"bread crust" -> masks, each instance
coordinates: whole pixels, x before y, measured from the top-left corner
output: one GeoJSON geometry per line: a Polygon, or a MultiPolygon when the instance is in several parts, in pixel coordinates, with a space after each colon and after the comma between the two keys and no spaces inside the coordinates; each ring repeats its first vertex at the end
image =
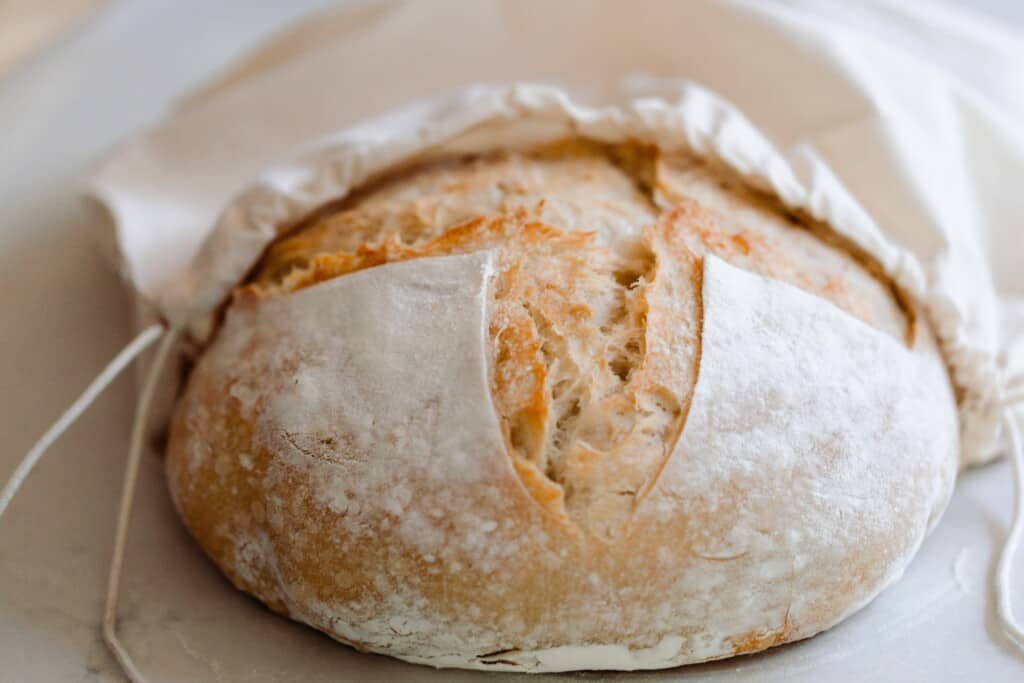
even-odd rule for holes
{"type": "MultiPolygon", "coordinates": [[[[272,607],[357,647],[433,665],[515,670],[657,668],[751,652],[818,633],[860,606],[901,571],[948,497],[955,468],[956,420],[953,399],[929,329],[868,261],[829,239],[827,229],[794,215],[697,159],[664,157],[655,147],[571,141],[534,151],[441,162],[382,183],[275,243],[230,307],[222,328],[193,370],[173,423],[166,464],[171,492],[188,529],[234,583],[272,607]],[[873,406],[862,419],[886,438],[858,441],[856,425],[840,421],[830,439],[790,454],[801,432],[768,411],[749,410],[774,436],[775,453],[748,454],[721,444],[710,424],[719,410],[726,426],[745,394],[728,399],[733,373],[758,374],[729,353],[729,338],[764,337],[756,324],[727,324],[750,301],[762,302],[763,326],[789,325],[793,358],[815,353],[798,325],[820,325],[819,336],[870,362],[894,358],[916,387],[895,386],[879,369],[842,365],[837,391],[871,396],[837,398],[819,389],[833,379],[827,370],[800,395],[822,409],[873,406]],[[379,426],[352,423],[355,399],[323,378],[363,388],[368,404],[393,408],[400,386],[376,386],[372,361],[320,358],[381,322],[362,318],[352,298],[378,295],[395,307],[438,305],[432,320],[411,307],[403,316],[426,329],[446,321],[469,365],[443,366],[459,381],[410,412],[411,425],[428,409],[470,443],[454,447],[369,438],[379,426]],[[819,499],[846,497],[862,528],[841,528],[819,499]],[[810,549],[801,566],[776,566],[802,544],[810,549]],[[291,379],[312,382],[316,390],[296,394],[291,379]],[[344,493],[344,503],[324,493],[325,482],[344,493]]],[[[408,377],[410,400],[434,381],[429,369],[379,367],[380,377],[408,377]]],[[[440,350],[405,347],[398,330],[391,350],[445,362],[440,350]]],[[[425,434],[405,425],[392,434],[425,434]]],[[[758,396],[771,377],[746,392],[758,396]]]]}

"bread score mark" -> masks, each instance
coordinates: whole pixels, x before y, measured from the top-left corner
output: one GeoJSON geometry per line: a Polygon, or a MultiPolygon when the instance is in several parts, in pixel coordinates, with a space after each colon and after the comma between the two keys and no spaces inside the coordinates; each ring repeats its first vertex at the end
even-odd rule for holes
{"type": "MultiPolygon", "coordinates": [[[[671,169],[656,149],[619,150],[592,144],[572,149],[602,165],[597,173],[584,172],[574,182],[594,185],[595,195],[617,216],[629,213],[618,205],[641,198],[635,211],[657,213],[634,237],[610,244],[605,235],[571,219],[566,230],[547,221],[560,200],[557,193],[497,215],[476,215],[443,229],[444,200],[429,196],[416,197],[408,212],[390,223],[379,207],[349,203],[341,223],[356,232],[332,235],[316,222],[271,249],[291,270],[270,259],[254,282],[239,289],[238,297],[284,294],[368,268],[411,259],[494,250],[496,266],[489,293],[488,336],[492,396],[509,457],[524,488],[544,512],[600,540],[611,541],[629,533],[631,519],[672,456],[685,424],[700,366],[703,311],[701,296],[703,255],[710,252],[739,267],[795,284],[870,322],[874,314],[842,278],[809,273],[771,237],[772,233],[721,220],[713,209],[680,190],[671,169]],[[618,173],[635,189],[635,197],[602,198],[600,184],[618,173]],[[329,249],[331,244],[346,244],[347,249],[329,249]]],[[[836,245],[793,217],[781,222],[783,231],[804,232],[803,243],[836,245]]],[[[495,189],[507,194],[529,196],[529,173],[520,180],[502,178],[495,189]]],[[[440,184],[442,195],[472,190],[472,182],[458,179],[440,184]]],[[[751,192],[720,180],[714,186],[727,195],[751,192]]],[[[516,155],[496,157],[502,163],[516,162],[516,155]]],[[[533,162],[547,159],[541,150],[533,162]]]]}

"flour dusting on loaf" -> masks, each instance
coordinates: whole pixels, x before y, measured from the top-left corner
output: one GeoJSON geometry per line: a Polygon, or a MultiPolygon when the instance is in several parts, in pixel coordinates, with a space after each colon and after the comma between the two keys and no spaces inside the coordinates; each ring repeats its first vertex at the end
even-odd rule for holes
{"type": "Polygon", "coordinates": [[[192,372],[172,430],[167,467],[176,505],[199,542],[236,584],[276,609],[356,646],[438,666],[518,670],[655,668],[748,652],[815,634],[863,604],[901,571],[949,494],[955,465],[956,409],[929,330],[871,262],[827,231],[702,161],[651,147],[571,141],[530,150],[452,159],[402,169],[319,211],[272,245],[228,308],[220,329],[192,372]]]}

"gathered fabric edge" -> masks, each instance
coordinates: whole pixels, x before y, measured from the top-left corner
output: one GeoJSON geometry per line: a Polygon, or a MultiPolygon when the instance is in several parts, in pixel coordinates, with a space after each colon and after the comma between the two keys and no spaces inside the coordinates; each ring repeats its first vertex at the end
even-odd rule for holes
{"type": "Polygon", "coordinates": [[[701,86],[683,80],[644,81],[623,82],[617,103],[595,107],[579,103],[565,88],[542,84],[476,85],[396,110],[315,142],[290,160],[265,171],[227,205],[193,263],[156,303],[171,324],[187,329],[197,341],[211,335],[216,311],[276,237],[323,203],[341,198],[370,179],[404,162],[537,144],[573,135],[610,143],[632,140],[654,143],[669,151],[686,151],[726,166],[755,188],[777,196],[786,207],[804,211],[874,257],[890,279],[919,307],[935,332],[959,400],[961,468],[986,462],[998,454],[1000,384],[996,360],[989,351],[972,346],[967,337],[962,313],[940,287],[930,286],[920,262],[912,253],[890,240],[812,150],[801,146],[785,156],[732,105],[701,86]]]}

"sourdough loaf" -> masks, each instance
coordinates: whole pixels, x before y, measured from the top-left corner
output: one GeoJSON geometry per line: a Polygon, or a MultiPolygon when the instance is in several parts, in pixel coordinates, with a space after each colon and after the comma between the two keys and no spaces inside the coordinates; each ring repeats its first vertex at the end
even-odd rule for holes
{"type": "Polygon", "coordinates": [[[438,666],[535,671],[658,668],[751,652],[819,633],[861,606],[899,575],[948,500],[956,468],[956,406],[928,325],[868,256],[806,216],[795,214],[706,161],[640,144],[607,145],[573,140],[526,150],[498,152],[407,166],[317,210],[271,245],[229,304],[217,331],[193,368],[172,427],[166,466],[173,499],[192,534],[234,584],[279,611],[356,647],[438,666]]]}

